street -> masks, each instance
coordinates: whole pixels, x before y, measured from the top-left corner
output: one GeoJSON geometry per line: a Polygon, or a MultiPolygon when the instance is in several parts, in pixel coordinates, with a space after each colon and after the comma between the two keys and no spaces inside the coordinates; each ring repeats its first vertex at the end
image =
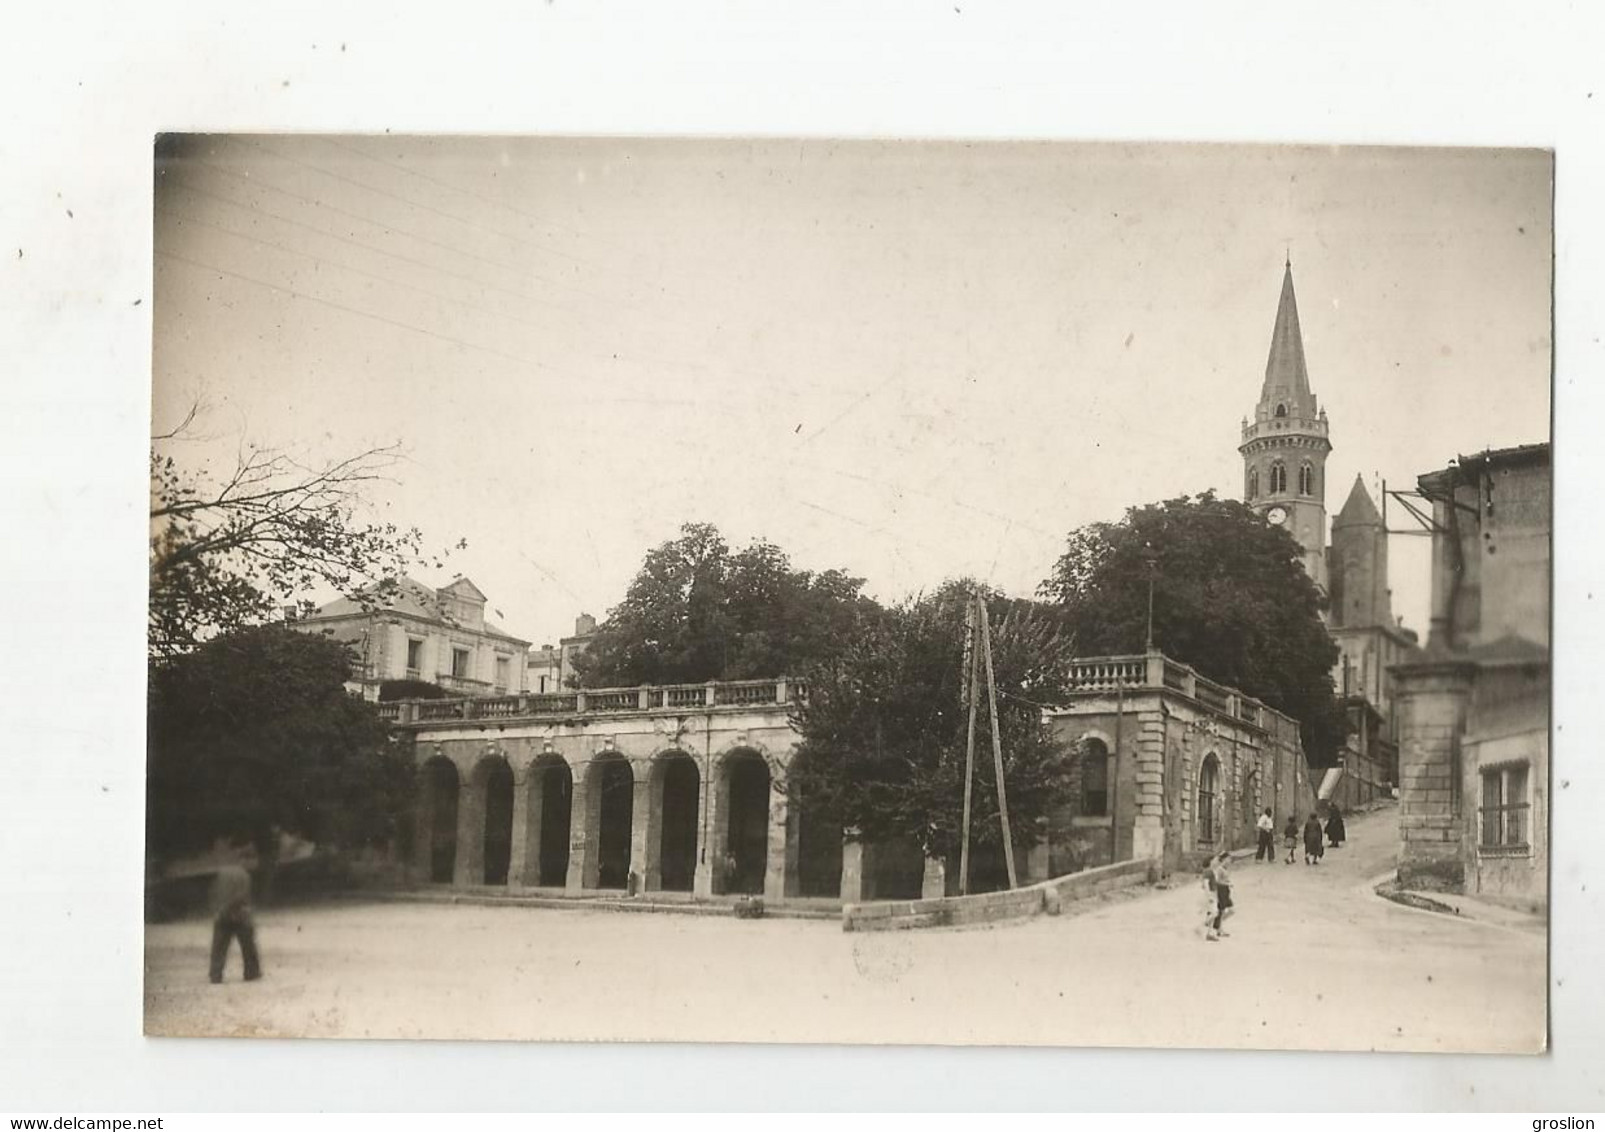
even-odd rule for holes
{"type": "Polygon", "coordinates": [[[320,905],[263,911],[258,918],[266,978],[241,983],[237,950],[222,987],[206,982],[209,924],[199,919],[149,926],[146,938],[146,1031],[153,1035],[193,1035],[548,1040],[633,1040],[1139,1046],[1207,1048],[1537,1052],[1546,1038],[1544,934],[1403,908],[1374,896],[1367,882],[1389,870],[1397,845],[1395,809],[1351,818],[1347,846],[1328,850],[1322,865],[1236,862],[1230,938],[1206,943],[1198,929],[1203,897],[1196,879],[1177,877],[1171,889],[1136,889],[1074,915],[966,929],[847,934],[834,922],[389,903],[320,905]]]}

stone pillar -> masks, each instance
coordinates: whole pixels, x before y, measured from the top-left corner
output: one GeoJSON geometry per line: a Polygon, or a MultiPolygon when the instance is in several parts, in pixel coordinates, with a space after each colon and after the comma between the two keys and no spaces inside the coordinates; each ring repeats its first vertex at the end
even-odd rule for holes
{"type": "Polygon", "coordinates": [[[946,871],[945,862],[939,858],[926,857],[921,892],[922,899],[938,899],[946,896],[946,871]]]}
{"type": "MultiPolygon", "coordinates": [[[[1021,885],[1039,882],[1049,879],[1050,869],[1049,861],[1050,849],[1047,837],[1046,822],[1042,821],[1039,825],[1037,840],[1026,851],[1024,875],[1020,877],[1021,885]]],[[[926,869],[929,875],[929,862],[926,869]]]]}
{"type": "MultiPolygon", "coordinates": [[[[1119,812],[1115,816],[1115,860],[1138,859],[1163,859],[1165,853],[1164,802],[1165,718],[1157,703],[1137,713],[1136,741],[1121,758],[1132,767],[1129,791],[1123,789],[1119,812]],[[1121,828],[1129,818],[1131,825],[1130,852],[1126,851],[1121,828]]],[[[1123,773],[1120,781],[1123,787],[1128,780],[1123,773]]]]}
{"type": "Polygon", "coordinates": [[[764,895],[766,902],[779,903],[796,890],[796,840],[788,835],[789,800],[784,793],[776,789],[771,779],[769,798],[764,895]]]}
{"type": "Polygon", "coordinates": [[[712,792],[711,767],[705,759],[698,758],[699,781],[697,827],[697,854],[693,882],[693,896],[698,899],[705,899],[712,896],[714,875],[712,851],[712,792]]]}
{"type": "Polygon", "coordinates": [[[459,786],[458,818],[454,884],[461,886],[482,884],[484,876],[484,855],[485,787],[474,781],[475,776],[472,772],[459,786]]]}
{"type": "MultiPolygon", "coordinates": [[[[521,887],[530,883],[530,845],[539,846],[538,829],[533,844],[529,839],[530,804],[529,790],[532,771],[527,767],[513,769],[513,796],[511,838],[507,883],[508,887],[521,887]]],[[[539,820],[537,807],[535,821],[539,820]]]]}
{"type": "Polygon", "coordinates": [[[728,879],[725,875],[724,860],[728,846],[729,777],[721,760],[716,760],[710,770],[711,784],[705,795],[708,799],[706,863],[709,874],[710,894],[724,894],[728,888],[728,879]]]}
{"type": "Polygon", "coordinates": [[[859,838],[856,830],[848,830],[844,836],[842,862],[840,898],[844,904],[863,902],[866,898],[865,870],[866,860],[865,845],[859,838]]]}
{"type": "Polygon", "coordinates": [[[432,879],[434,840],[434,813],[436,802],[432,780],[426,768],[420,767],[415,774],[415,791],[413,859],[412,865],[417,882],[429,883],[432,879]]]}
{"type": "Polygon", "coordinates": [[[1400,802],[1401,844],[1398,872],[1400,884],[1462,887],[1466,878],[1465,822],[1462,815],[1460,746],[1475,669],[1469,664],[1446,658],[1436,658],[1395,668],[1395,708],[1399,713],[1400,802]]]}
{"type": "Polygon", "coordinates": [[[636,892],[642,892],[657,887],[656,877],[653,884],[648,884],[649,874],[659,871],[655,868],[661,845],[661,819],[662,801],[661,782],[654,801],[650,763],[638,765],[632,761],[630,765],[633,781],[630,864],[629,871],[636,879],[636,892]]]}
{"type": "Polygon", "coordinates": [[[600,783],[594,790],[589,787],[589,763],[572,769],[572,788],[570,818],[570,849],[565,887],[568,895],[578,895],[585,887],[595,887],[597,868],[593,849],[597,831],[595,825],[600,797],[600,783]]]}

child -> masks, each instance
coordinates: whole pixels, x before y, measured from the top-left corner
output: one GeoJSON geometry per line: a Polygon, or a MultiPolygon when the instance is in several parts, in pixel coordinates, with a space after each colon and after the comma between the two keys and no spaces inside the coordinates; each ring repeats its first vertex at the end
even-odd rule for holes
{"type": "Polygon", "coordinates": [[[1285,863],[1289,865],[1294,864],[1296,849],[1300,832],[1298,823],[1295,817],[1290,814],[1284,826],[1283,835],[1287,853],[1285,863]]]}
{"type": "Polygon", "coordinates": [[[1201,873],[1201,883],[1204,894],[1203,909],[1203,923],[1206,941],[1213,941],[1219,939],[1218,924],[1219,908],[1214,871],[1214,862],[1211,858],[1205,861],[1201,873]]]}
{"type": "Polygon", "coordinates": [[[1223,921],[1233,914],[1234,907],[1231,895],[1231,882],[1229,872],[1229,852],[1223,849],[1214,859],[1211,869],[1217,904],[1216,914],[1213,925],[1215,933],[1219,936],[1229,935],[1223,928],[1223,921]]]}

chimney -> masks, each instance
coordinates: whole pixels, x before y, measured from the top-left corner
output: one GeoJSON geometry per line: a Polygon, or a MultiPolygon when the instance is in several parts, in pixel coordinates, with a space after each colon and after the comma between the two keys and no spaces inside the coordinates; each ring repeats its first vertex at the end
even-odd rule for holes
{"type": "Polygon", "coordinates": [[[575,636],[587,636],[595,633],[597,628],[597,622],[594,616],[582,612],[576,620],[575,631],[575,636]]]}
{"type": "Polygon", "coordinates": [[[287,624],[294,623],[297,619],[297,607],[294,605],[284,605],[282,609],[283,622],[287,624]]]}

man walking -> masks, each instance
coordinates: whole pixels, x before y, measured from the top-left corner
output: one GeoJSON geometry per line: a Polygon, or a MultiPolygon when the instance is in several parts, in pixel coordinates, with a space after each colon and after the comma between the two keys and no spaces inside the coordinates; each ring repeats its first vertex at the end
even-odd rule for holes
{"type": "Polygon", "coordinates": [[[1274,831],[1274,824],[1271,808],[1267,807],[1256,822],[1257,834],[1256,862],[1263,860],[1268,863],[1275,860],[1274,831]]]}
{"type": "Polygon", "coordinates": [[[214,916],[212,944],[210,956],[210,981],[215,984],[221,983],[231,942],[238,937],[244,968],[243,974],[246,981],[259,979],[262,973],[254,933],[254,923],[251,910],[251,875],[243,864],[231,863],[219,869],[211,888],[211,904],[214,916]]]}

